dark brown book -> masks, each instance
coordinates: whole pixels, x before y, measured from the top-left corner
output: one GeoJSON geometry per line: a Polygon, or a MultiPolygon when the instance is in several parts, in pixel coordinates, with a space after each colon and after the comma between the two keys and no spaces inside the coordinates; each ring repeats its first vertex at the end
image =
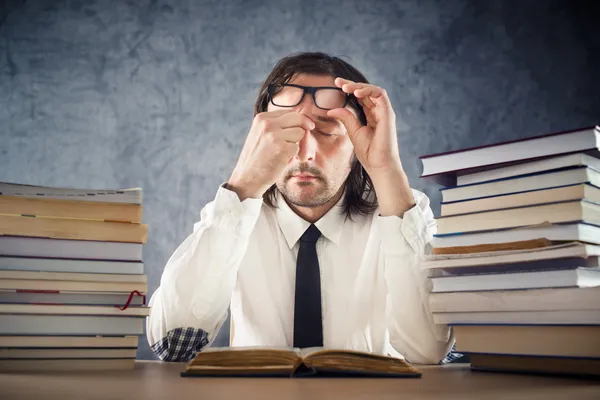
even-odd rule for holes
{"type": "Polygon", "coordinates": [[[471,370],[477,371],[534,374],[575,376],[586,377],[600,377],[600,359],[573,358],[561,357],[546,357],[530,356],[508,355],[484,354],[470,354],[471,370]]]}
{"type": "Polygon", "coordinates": [[[513,250],[530,249],[541,248],[551,246],[554,242],[543,238],[537,239],[523,241],[503,243],[495,243],[466,246],[433,248],[433,254],[463,254],[498,251],[513,250]]]}
{"type": "Polygon", "coordinates": [[[189,362],[181,376],[185,377],[230,376],[264,376],[277,377],[342,376],[391,377],[406,377],[417,378],[421,376],[420,372],[403,359],[371,353],[354,351],[317,348],[299,349],[286,349],[250,347],[240,348],[212,348],[198,353],[194,359],[189,362]]]}
{"type": "Polygon", "coordinates": [[[494,354],[569,357],[600,358],[600,326],[591,325],[587,326],[574,326],[494,325],[457,325],[453,327],[455,335],[457,353],[473,353],[494,354]]]}

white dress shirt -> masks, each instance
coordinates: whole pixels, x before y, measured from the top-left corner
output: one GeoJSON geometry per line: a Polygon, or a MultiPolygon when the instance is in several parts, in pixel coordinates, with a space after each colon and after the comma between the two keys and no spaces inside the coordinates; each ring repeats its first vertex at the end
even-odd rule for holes
{"type": "MultiPolygon", "coordinates": [[[[194,230],[176,250],[167,263],[159,286],[149,301],[150,314],[147,320],[147,338],[154,351],[162,360],[181,361],[191,358],[214,339],[226,319],[229,305],[231,312],[231,346],[258,346],[293,347],[295,272],[300,237],[311,224],[297,215],[278,194],[277,208],[271,208],[260,199],[246,199],[242,203],[234,192],[220,186],[214,200],[202,208],[200,221],[194,225],[194,230]]],[[[413,189],[416,205],[401,217],[379,215],[379,210],[369,215],[357,215],[348,220],[343,212],[342,200],[314,224],[322,234],[316,245],[321,275],[321,285],[324,347],[359,350],[404,357],[413,363],[438,363],[449,351],[453,343],[452,331],[447,325],[434,325],[428,303],[429,281],[419,265],[435,232],[436,226],[427,196],[413,189]]]]}

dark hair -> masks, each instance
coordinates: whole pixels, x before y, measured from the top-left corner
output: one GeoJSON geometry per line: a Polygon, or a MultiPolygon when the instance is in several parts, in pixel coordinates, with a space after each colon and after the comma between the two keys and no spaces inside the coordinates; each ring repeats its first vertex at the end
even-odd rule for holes
{"type": "MultiPolygon", "coordinates": [[[[339,77],[361,83],[369,83],[364,75],[357,69],[341,59],[321,52],[304,52],[290,55],[279,60],[262,85],[254,107],[254,115],[266,111],[269,102],[268,89],[268,84],[282,84],[288,82],[297,75],[303,73],[319,75],[328,75],[334,77],[339,77]]],[[[345,191],[343,206],[346,216],[351,219],[353,214],[370,214],[376,209],[378,204],[371,178],[355,156],[353,156],[350,173],[345,183],[345,191]]],[[[365,113],[355,97],[351,95],[348,104],[357,111],[358,118],[362,125],[367,125],[365,113]]],[[[264,202],[270,206],[275,208],[276,185],[272,185],[263,196],[264,202]]]]}

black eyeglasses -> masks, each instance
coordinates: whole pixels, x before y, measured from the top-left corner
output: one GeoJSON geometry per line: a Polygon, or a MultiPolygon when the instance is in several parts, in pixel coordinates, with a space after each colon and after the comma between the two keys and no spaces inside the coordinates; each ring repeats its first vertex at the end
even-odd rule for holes
{"type": "Polygon", "coordinates": [[[311,94],[315,105],[319,108],[325,110],[329,110],[337,108],[342,108],[347,105],[349,98],[349,94],[345,93],[342,89],[335,87],[314,87],[291,84],[269,84],[268,89],[269,101],[274,105],[278,107],[294,107],[301,103],[306,93],[311,94]]]}

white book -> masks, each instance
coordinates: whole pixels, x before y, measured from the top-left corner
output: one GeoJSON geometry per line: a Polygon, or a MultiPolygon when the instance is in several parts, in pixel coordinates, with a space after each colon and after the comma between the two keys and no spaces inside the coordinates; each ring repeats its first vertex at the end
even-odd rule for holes
{"type": "Polygon", "coordinates": [[[439,324],[455,325],[462,324],[508,324],[531,325],[600,325],[600,313],[596,310],[564,310],[562,311],[534,311],[480,312],[458,312],[432,313],[433,317],[434,323],[439,324]]]}
{"type": "Polygon", "coordinates": [[[577,258],[586,259],[590,257],[596,257],[600,256],[600,246],[583,244],[576,242],[542,248],[519,250],[488,252],[465,254],[449,254],[429,255],[425,256],[425,260],[421,264],[421,269],[428,269],[451,268],[521,263],[545,260],[551,260],[563,258],[577,258]]]}
{"type": "Polygon", "coordinates": [[[576,168],[574,169],[543,173],[510,179],[496,181],[445,189],[441,189],[442,198],[444,203],[484,198],[494,196],[552,188],[570,185],[587,183],[600,188],[600,172],[590,168],[576,168]]]}
{"type": "Polygon", "coordinates": [[[72,259],[130,261],[142,261],[142,256],[143,244],[139,243],[111,242],[45,238],[14,236],[0,236],[0,254],[8,256],[72,259]]]}
{"type": "Polygon", "coordinates": [[[502,179],[529,174],[555,170],[563,168],[579,166],[587,166],[600,171],[600,159],[591,156],[584,153],[577,153],[564,156],[556,156],[534,161],[525,162],[514,165],[502,167],[471,173],[461,175],[457,175],[457,185],[460,186],[502,179]]]}
{"type": "Polygon", "coordinates": [[[66,305],[53,305],[45,304],[41,305],[35,304],[0,304],[0,314],[21,314],[50,315],[76,315],[99,316],[103,315],[124,317],[145,317],[149,315],[149,307],[128,307],[123,310],[115,306],[106,306],[66,305]]]}
{"type": "Polygon", "coordinates": [[[93,335],[110,335],[115,336],[144,335],[145,318],[120,316],[97,316],[63,315],[7,314],[0,314],[0,335],[72,335],[76,336],[93,335]]]}
{"type": "Polygon", "coordinates": [[[141,293],[147,293],[148,283],[132,282],[111,282],[69,281],[47,280],[13,279],[0,279],[0,289],[7,290],[51,291],[61,292],[65,291],[86,292],[122,292],[129,293],[136,290],[141,293]]]}
{"type": "Polygon", "coordinates": [[[471,232],[530,226],[546,223],[574,223],[580,221],[595,225],[600,225],[600,205],[583,200],[556,203],[489,211],[443,217],[437,218],[437,233],[446,234],[460,232],[471,232]]]}
{"type": "Polygon", "coordinates": [[[44,271],[50,273],[75,273],[98,274],[128,274],[132,275],[144,273],[144,263],[135,261],[114,261],[92,260],[61,259],[45,258],[0,256],[0,270],[25,271],[44,271]]]}
{"type": "Polygon", "coordinates": [[[426,270],[427,276],[432,277],[457,276],[480,274],[491,274],[531,272],[537,271],[558,270],[574,269],[579,267],[584,268],[600,268],[600,257],[592,256],[587,258],[577,257],[558,258],[519,262],[460,267],[440,268],[435,268],[426,270]]]}
{"type": "Polygon", "coordinates": [[[561,132],[549,135],[544,135],[507,142],[498,143],[488,146],[463,149],[445,153],[428,155],[420,157],[423,167],[422,177],[427,177],[440,182],[450,182],[455,179],[457,173],[466,172],[472,169],[486,167],[496,167],[501,163],[518,162],[562,154],[586,151],[595,151],[600,148],[600,127],[591,127],[567,132],[561,132]]]}
{"type": "Polygon", "coordinates": [[[0,348],[138,348],[138,336],[44,336],[0,336],[0,348]]]}
{"type": "Polygon", "coordinates": [[[587,288],[600,286],[600,268],[575,268],[571,269],[521,272],[462,275],[435,277],[431,278],[432,284],[432,293],[447,292],[501,290],[547,288],[576,287],[587,288]]]}
{"type": "Polygon", "coordinates": [[[461,233],[442,235],[436,234],[432,240],[432,246],[438,248],[472,246],[486,244],[518,242],[539,239],[546,239],[552,241],[579,241],[594,244],[600,244],[600,227],[582,223],[571,223],[569,224],[542,224],[534,226],[517,228],[512,228],[481,232],[461,233]]]}
{"type": "Polygon", "coordinates": [[[587,184],[579,184],[547,189],[476,199],[441,204],[441,216],[444,217],[462,214],[467,214],[495,210],[510,209],[521,207],[578,200],[585,200],[596,204],[600,204],[600,188],[587,184]]]}
{"type": "Polygon", "coordinates": [[[136,358],[137,348],[129,349],[57,349],[47,348],[43,349],[21,348],[0,348],[0,359],[78,359],[127,358],[136,358]]]}
{"type": "Polygon", "coordinates": [[[600,313],[600,287],[592,288],[562,288],[556,289],[552,288],[515,290],[504,290],[434,293],[429,294],[430,312],[469,312],[514,311],[535,311],[594,310],[600,313]]]}
{"type": "Polygon", "coordinates": [[[0,182],[0,195],[4,195],[17,196],[31,198],[43,198],[65,200],[73,200],[97,202],[142,204],[142,189],[138,187],[137,188],[117,189],[83,189],[65,188],[42,186],[29,185],[5,182],[0,182]]]}
{"type": "Polygon", "coordinates": [[[147,276],[142,274],[101,274],[79,273],[58,272],[36,271],[1,270],[0,270],[0,279],[46,280],[61,281],[74,281],[97,282],[122,282],[147,283],[147,276]]]}
{"type": "Polygon", "coordinates": [[[132,307],[144,305],[145,299],[141,296],[136,295],[129,299],[131,293],[90,292],[85,292],[63,291],[59,292],[4,290],[0,290],[0,303],[29,304],[44,304],[83,305],[124,306],[129,300],[132,307]]]}

